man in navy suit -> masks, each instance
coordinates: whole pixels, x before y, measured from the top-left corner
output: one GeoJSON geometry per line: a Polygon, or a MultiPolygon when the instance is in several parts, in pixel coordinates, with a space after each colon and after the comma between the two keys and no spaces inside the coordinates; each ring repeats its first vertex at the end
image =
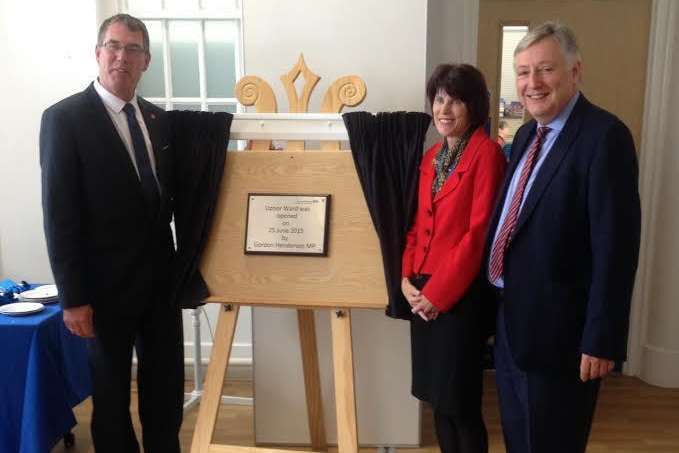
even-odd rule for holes
{"type": "Polygon", "coordinates": [[[65,325],[73,334],[88,338],[93,385],[92,437],[97,452],[140,452],[133,428],[129,411],[132,352],[134,346],[138,357],[137,380],[144,451],[170,453],[180,451],[178,436],[182,418],[183,388],[183,345],[180,309],[171,304],[167,293],[175,253],[170,226],[172,206],[169,136],[165,112],[136,95],[136,87],[150,60],[148,31],[140,20],[123,14],[111,17],[101,24],[95,51],[100,75],[87,89],[48,108],[43,115],[40,134],[40,159],[42,171],[44,226],[51,266],[60,295],[65,325]]]}
{"type": "Polygon", "coordinates": [[[601,379],[613,369],[616,361],[625,361],[631,293],[637,265],[640,235],[640,204],[638,192],[638,168],[633,139],[627,127],[614,115],[590,103],[578,89],[582,74],[580,54],[572,31],[560,24],[546,23],[530,31],[517,46],[514,55],[517,91],[524,106],[534,119],[522,126],[515,137],[507,175],[490,227],[486,250],[486,275],[494,290],[498,303],[495,361],[503,430],[508,453],[580,453],[585,451],[601,379]]]}

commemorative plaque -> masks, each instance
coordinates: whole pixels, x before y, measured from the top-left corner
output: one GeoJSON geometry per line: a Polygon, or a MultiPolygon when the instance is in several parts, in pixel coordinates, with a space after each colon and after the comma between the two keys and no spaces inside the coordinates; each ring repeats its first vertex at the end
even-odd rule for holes
{"type": "Polygon", "coordinates": [[[248,197],[246,231],[244,249],[245,254],[273,254],[327,256],[327,231],[330,199],[330,195],[282,194],[265,194],[249,193],[248,197]]]}

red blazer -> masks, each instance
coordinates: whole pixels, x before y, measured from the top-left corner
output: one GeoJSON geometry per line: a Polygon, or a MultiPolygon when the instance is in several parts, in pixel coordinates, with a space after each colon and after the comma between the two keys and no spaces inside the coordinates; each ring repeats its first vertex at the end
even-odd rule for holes
{"type": "Polygon", "coordinates": [[[479,128],[473,134],[457,166],[436,195],[432,200],[432,183],[435,175],[434,160],[443,143],[438,143],[428,150],[423,158],[420,170],[418,205],[415,221],[407,236],[402,262],[402,277],[408,277],[417,274],[432,274],[422,293],[441,311],[448,311],[462,298],[480,271],[482,257],[487,230],[499,187],[503,179],[506,161],[498,144],[490,139],[483,129],[479,128]]]}

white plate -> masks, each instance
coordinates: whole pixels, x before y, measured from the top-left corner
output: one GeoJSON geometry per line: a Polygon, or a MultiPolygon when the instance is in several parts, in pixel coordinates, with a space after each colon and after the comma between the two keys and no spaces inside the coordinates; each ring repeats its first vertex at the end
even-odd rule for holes
{"type": "Polygon", "coordinates": [[[49,304],[54,303],[59,301],[59,297],[47,298],[25,298],[20,295],[19,295],[17,300],[20,302],[39,302],[43,304],[49,304]]]}
{"type": "Polygon", "coordinates": [[[0,306],[0,314],[3,314],[11,316],[20,316],[27,315],[35,313],[42,311],[45,307],[42,303],[32,302],[18,302],[16,303],[12,303],[0,306]]]}
{"type": "Polygon", "coordinates": [[[52,300],[58,298],[58,291],[56,285],[43,285],[33,289],[21,292],[19,295],[20,298],[27,301],[34,300],[38,301],[45,300],[52,300]]]}

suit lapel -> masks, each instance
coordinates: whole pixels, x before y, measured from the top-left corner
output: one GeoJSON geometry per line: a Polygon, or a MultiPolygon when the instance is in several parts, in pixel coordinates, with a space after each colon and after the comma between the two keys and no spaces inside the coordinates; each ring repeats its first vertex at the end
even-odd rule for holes
{"type": "Polygon", "coordinates": [[[582,123],[582,113],[588,103],[582,94],[579,99],[569,117],[538,173],[521,209],[514,234],[518,233],[535,208],[539,200],[553,178],[564,158],[568,153],[574,140],[577,135],[582,123]]]}
{"type": "Polygon", "coordinates": [[[118,132],[109,115],[103,102],[94,88],[93,83],[86,89],[86,95],[94,112],[93,118],[98,118],[94,123],[98,131],[103,143],[109,144],[109,148],[112,158],[118,161],[119,166],[124,169],[125,178],[128,178],[128,187],[136,187],[139,196],[143,198],[143,195],[140,182],[129,154],[118,132]]]}

